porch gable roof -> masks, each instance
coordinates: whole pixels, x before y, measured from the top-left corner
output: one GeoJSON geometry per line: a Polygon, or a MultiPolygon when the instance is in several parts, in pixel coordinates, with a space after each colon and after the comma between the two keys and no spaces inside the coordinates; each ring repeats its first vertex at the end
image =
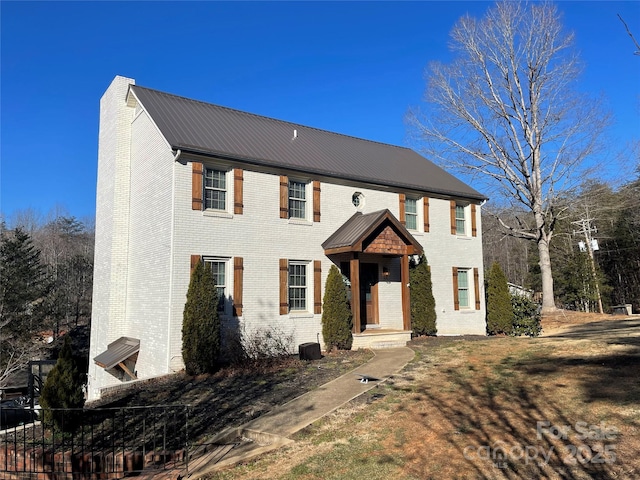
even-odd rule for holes
{"type": "Polygon", "coordinates": [[[332,234],[322,245],[326,255],[350,252],[363,252],[367,247],[385,227],[391,227],[396,234],[407,247],[407,254],[421,254],[423,250],[421,245],[388,209],[365,214],[357,212],[332,234]]]}

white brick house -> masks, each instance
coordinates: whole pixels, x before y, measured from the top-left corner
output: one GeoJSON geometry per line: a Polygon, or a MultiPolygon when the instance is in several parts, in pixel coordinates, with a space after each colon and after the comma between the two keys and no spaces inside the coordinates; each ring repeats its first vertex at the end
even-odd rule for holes
{"type": "Polygon", "coordinates": [[[192,265],[202,259],[214,268],[224,300],[220,306],[224,324],[246,332],[275,327],[293,338],[292,351],[301,343],[321,341],[321,316],[324,285],[330,266],[335,263],[350,280],[354,328],[354,347],[402,345],[411,338],[408,271],[408,257],[424,251],[431,269],[439,335],[485,334],[485,322],[480,211],[484,196],[409,149],[368,141],[199,102],[136,86],[134,80],[117,76],[101,99],[98,166],[94,287],[90,353],[89,399],[99,398],[101,388],[135,378],[146,378],[180,370],[182,317],[192,265]]]}

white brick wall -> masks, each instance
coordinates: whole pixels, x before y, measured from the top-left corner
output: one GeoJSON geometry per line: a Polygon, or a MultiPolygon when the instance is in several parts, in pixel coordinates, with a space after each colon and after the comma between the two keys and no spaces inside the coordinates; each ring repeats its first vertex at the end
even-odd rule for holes
{"type": "Polygon", "coordinates": [[[129,217],[129,165],[130,125],[134,110],[126,105],[127,87],[135,81],[124,77],[116,77],[100,100],[100,119],[96,205],[96,241],[94,259],[93,295],[92,312],[92,327],[90,341],[89,398],[95,398],[98,393],[96,389],[98,385],[113,382],[114,378],[93,363],[92,359],[107,348],[108,343],[118,338],[126,322],[125,302],[128,259],[127,252],[129,217]]]}
{"type": "MultiPolygon", "coordinates": [[[[321,183],[321,223],[300,224],[279,218],[279,175],[244,170],[244,214],[231,217],[213,217],[191,209],[191,163],[176,165],[175,211],[176,215],[174,270],[175,287],[172,299],[172,324],[179,326],[189,277],[189,256],[195,254],[229,257],[240,256],[244,258],[243,322],[248,330],[274,324],[295,337],[295,344],[316,340],[321,331],[321,315],[305,314],[279,315],[279,258],[310,261],[322,260],[322,286],[332,263],[324,254],[321,244],[357,210],[352,204],[352,194],[357,190],[365,195],[364,213],[389,208],[395,216],[399,215],[398,194],[358,187],[321,183]]],[[[452,266],[482,269],[481,237],[457,237],[450,234],[450,200],[430,199],[430,232],[414,234],[424,247],[432,272],[438,311],[438,327],[441,334],[484,333],[484,310],[453,311],[452,266]]],[[[399,264],[397,260],[382,259],[389,262],[392,281],[379,283],[379,319],[382,328],[401,328],[402,320],[399,264]]],[[[180,356],[181,340],[179,328],[174,328],[171,338],[173,356],[180,356]]],[[[310,262],[308,272],[310,309],[312,305],[313,278],[310,262]]],[[[419,226],[423,224],[420,208],[419,226]]],[[[229,287],[233,284],[229,274],[229,287]]],[[[478,207],[478,229],[480,215],[478,207]]]]}
{"type": "Polygon", "coordinates": [[[141,340],[136,369],[146,376],[166,373],[168,361],[169,311],[172,239],[172,193],[174,158],[166,142],[145,111],[134,119],[132,126],[131,161],[131,191],[132,199],[129,244],[129,272],[127,304],[127,322],[124,329],[127,335],[141,340]]]}
{"type": "MultiPolygon", "coordinates": [[[[323,288],[332,261],[325,256],[321,244],[357,211],[352,202],[353,192],[363,192],[365,199],[363,214],[387,208],[395,215],[399,215],[398,193],[368,188],[321,182],[321,222],[296,222],[279,218],[279,172],[267,173],[244,169],[243,215],[217,215],[191,210],[192,168],[190,159],[183,155],[176,162],[170,148],[143,109],[133,117],[134,109],[125,106],[124,97],[129,80],[118,76],[102,100],[96,228],[96,262],[91,350],[91,359],[105,349],[108,342],[125,335],[141,339],[141,349],[136,368],[141,379],[182,368],[181,353],[182,316],[190,274],[190,256],[194,254],[227,258],[227,294],[233,295],[233,257],[244,257],[242,326],[248,333],[271,325],[293,337],[292,351],[301,343],[321,340],[321,314],[279,314],[279,259],[308,261],[308,310],[313,311],[313,260],[321,260],[323,288]]],[[[423,246],[431,268],[439,334],[485,333],[481,237],[460,237],[450,234],[450,200],[430,198],[430,233],[412,232],[423,246]],[[481,310],[454,311],[452,271],[453,267],[480,269],[481,310]]],[[[374,257],[375,261],[389,268],[391,279],[379,283],[379,319],[381,328],[403,328],[399,259],[374,257]]],[[[90,368],[90,397],[95,398],[97,387],[117,383],[116,379],[92,364],[90,368]]],[[[229,169],[227,197],[229,212],[233,211],[233,164],[210,162],[210,166],[229,169]]],[[[418,226],[422,228],[422,209],[419,201],[418,226]]],[[[481,233],[480,212],[477,208],[477,228],[481,233]]],[[[308,202],[313,198],[309,189],[308,202]]]]}
{"type": "Polygon", "coordinates": [[[434,297],[436,301],[438,335],[477,334],[482,335],[486,333],[485,321],[484,282],[482,262],[481,223],[480,207],[476,207],[478,237],[450,235],[450,204],[448,200],[441,200],[431,199],[430,204],[430,233],[415,237],[423,244],[428,262],[431,266],[431,271],[434,297]],[[475,300],[473,294],[473,276],[470,277],[470,302],[472,309],[454,311],[453,292],[452,267],[479,269],[479,282],[481,302],[481,310],[473,310],[475,300]]]}

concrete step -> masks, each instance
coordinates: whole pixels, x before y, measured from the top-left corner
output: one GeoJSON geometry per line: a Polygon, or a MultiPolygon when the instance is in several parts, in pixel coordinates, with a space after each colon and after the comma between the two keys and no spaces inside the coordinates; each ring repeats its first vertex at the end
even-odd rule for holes
{"type": "Polygon", "coordinates": [[[411,339],[411,331],[392,331],[378,330],[376,331],[367,331],[366,333],[356,334],[353,335],[353,343],[352,348],[354,350],[367,348],[372,349],[380,349],[405,347],[411,339]]]}

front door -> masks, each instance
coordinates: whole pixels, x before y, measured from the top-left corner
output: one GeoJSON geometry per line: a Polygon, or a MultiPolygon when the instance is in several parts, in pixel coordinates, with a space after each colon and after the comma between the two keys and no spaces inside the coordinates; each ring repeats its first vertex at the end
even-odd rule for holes
{"type": "Polygon", "coordinates": [[[364,330],[369,325],[378,325],[377,305],[378,299],[377,291],[378,287],[378,265],[370,263],[362,263],[360,267],[360,275],[361,325],[364,330]]]}

